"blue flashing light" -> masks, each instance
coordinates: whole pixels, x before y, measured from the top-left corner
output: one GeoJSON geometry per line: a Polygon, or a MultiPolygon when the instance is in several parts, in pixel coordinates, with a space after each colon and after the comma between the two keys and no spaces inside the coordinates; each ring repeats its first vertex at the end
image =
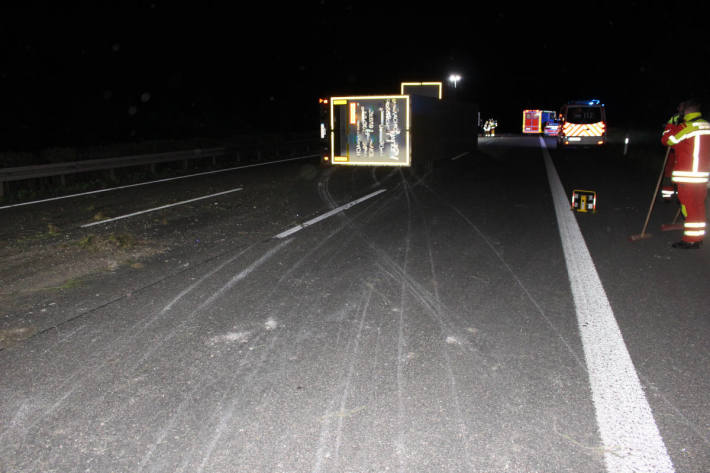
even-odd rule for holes
{"type": "Polygon", "coordinates": [[[606,106],[604,104],[600,104],[600,100],[596,99],[592,99],[590,100],[572,100],[568,102],[568,104],[573,105],[587,105],[591,106],[596,105],[601,105],[602,107],[606,106]]]}

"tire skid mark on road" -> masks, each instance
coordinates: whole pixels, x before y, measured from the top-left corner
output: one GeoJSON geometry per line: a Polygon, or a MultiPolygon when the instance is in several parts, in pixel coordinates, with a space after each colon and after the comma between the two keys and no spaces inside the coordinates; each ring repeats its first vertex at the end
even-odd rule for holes
{"type": "MultiPolygon", "coordinates": [[[[196,282],[187,289],[183,291],[165,307],[159,313],[155,313],[146,319],[139,320],[130,327],[119,337],[114,339],[104,350],[104,354],[109,353],[114,353],[119,345],[134,339],[139,335],[149,326],[160,318],[160,316],[170,308],[180,299],[200,285],[196,282]]],[[[45,333],[54,328],[59,334],[59,327],[78,318],[86,315],[122,299],[126,296],[121,296],[88,311],[84,312],[53,327],[40,333],[45,333]]],[[[45,355],[59,344],[64,342],[88,326],[84,325],[78,327],[65,336],[60,338],[56,343],[42,352],[45,355]]],[[[238,252],[236,256],[229,258],[227,263],[220,265],[218,269],[209,272],[208,277],[212,275],[257,245],[253,244],[238,252]]],[[[62,387],[74,382],[74,379],[89,368],[82,368],[64,379],[57,388],[61,391],[62,387]]],[[[182,271],[154,282],[146,287],[151,287],[171,277],[182,273],[182,271]]],[[[97,371],[105,365],[105,361],[93,369],[88,376],[92,376],[97,371]]],[[[207,277],[203,277],[198,283],[204,282],[207,277]]],[[[214,259],[211,258],[201,263],[206,263],[214,259]]]]}
{"type": "Polygon", "coordinates": [[[692,430],[697,437],[710,448],[710,438],[708,438],[707,434],[703,433],[703,427],[698,425],[687,417],[674,403],[667,398],[665,394],[654,385],[654,383],[639,373],[639,377],[645,386],[650,387],[647,389],[653,390],[656,396],[663,400],[674,412],[674,413],[688,428],[692,430]]]}
{"type": "MultiPolygon", "coordinates": [[[[411,278],[407,277],[407,282],[409,291],[417,300],[424,309],[431,315],[433,319],[438,321],[445,332],[458,333],[465,331],[468,324],[468,321],[454,311],[447,308],[438,295],[436,285],[436,281],[433,293],[417,281],[411,278]]],[[[372,248],[379,253],[378,265],[382,265],[382,270],[394,280],[399,280],[405,276],[402,271],[402,269],[388,254],[377,248],[372,248]]],[[[482,364],[486,365],[494,363],[497,361],[490,358],[482,353],[471,344],[467,343],[460,346],[467,351],[479,357],[482,364]]],[[[429,242],[429,253],[431,259],[431,246],[429,242]]],[[[416,194],[413,194],[416,201],[416,194]]],[[[425,228],[428,233],[428,227],[425,228]]],[[[427,242],[429,241],[427,233],[427,242]]],[[[433,268],[433,259],[431,264],[433,268]]]]}
{"type": "MultiPolygon", "coordinates": [[[[325,252],[321,251],[321,247],[330,242],[336,236],[346,230],[352,230],[353,221],[361,219],[370,220],[386,210],[396,196],[394,196],[372,204],[358,212],[354,213],[352,217],[340,214],[342,224],[323,240],[319,240],[316,247],[311,248],[308,253],[299,259],[284,275],[282,279],[286,278],[298,268],[302,267],[305,262],[315,256],[323,262],[317,266],[327,266],[346,249],[350,246],[351,241],[359,237],[352,232],[340,239],[325,252]]],[[[333,397],[327,405],[323,418],[323,422],[316,447],[313,470],[317,471],[321,469],[331,431],[331,421],[333,416],[327,414],[334,411],[335,404],[339,398],[344,402],[343,394],[339,397],[333,397]]],[[[329,180],[332,172],[326,174],[318,184],[318,191],[322,200],[333,209],[339,204],[333,199],[329,191],[329,180]]],[[[309,334],[305,327],[316,319],[303,319],[299,330],[303,334],[309,334]]],[[[374,285],[368,285],[372,294],[377,292],[374,285]]],[[[284,352],[294,347],[287,344],[284,348],[284,352]]],[[[338,433],[336,444],[341,441],[338,433]]],[[[272,457],[279,458],[279,454],[273,454],[272,457]]],[[[304,311],[309,313],[314,311],[304,311]]],[[[343,329],[339,329],[339,334],[343,329]]]]}
{"type": "MultiPolygon", "coordinates": [[[[384,274],[394,281],[400,281],[405,280],[407,284],[407,289],[420,305],[424,309],[436,320],[440,321],[442,325],[448,332],[455,333],[459,333],[465,330],[466,323],[460,316],[456,316],[453,311],[448,310],[442,303],[435,300],[435,296],[418,282],[403,273],[402,268],[395,263],[387,254],[377,248],[379,260],[376,264],[384,274]],[[459,319],[458,324],[448,319],[459,319]]],[[[459,346],[468,353],[477,357],[479,362],[476,366],[488,366],[496,363],[496,360],[478,350],[473,344],[467,343],[463,343],[459,346]]]]}
{"type": "MultiPolygon", "coordinates": [[[[326,454],[327,440],[330,435],[330,427],[333,416],[328,414],[335,411],[335,405],[339,397],[333,396],[328,402],[323,414],[320,418],[322,422],[318,439],[315,445],[315,455],[312,468],[320,468],[318,459],[322,462],[326,454]]],[[[312,309],[320,303],[316,298],[315,300],[304,300],[305,307],[301,310],[295,310],[302,306],[293,309],[300,313],[312,314],[314,315],[299,318],[300,324],[294,329],[295,338],[299,340],[304,340],[309,338],[312,334],[310,327],[319,324],[320,320],[317,315],[318,311],[312,309]]],[[[280,361],[276,370],[279,374],[291,369],[288,365],[290,359],[296,359],[299,357],[291,351],[295,345],[291,342],[285,342],[283,346],[277,351],[280,357],[280,361]]],[[[279,453],[274,452],[269,456],[277,461],[283,456],[279,453]]],[[[345,317],[350,310],[343,308],[343,316],[345,317]]],[[[342,380],[335,390],[337,392],[341,390],[342,380]]],[[[283,436],[291,436],[292,432],[286,431],[283,436]]],[[[274,445],[285,446],[282,442],[274,443],[274,445]]],[[[349,344],[345,351],[349,353],[349,344]]]]}
{"type": "MultiPolygon", "coordinates": [[[[343,223],[323,240],[319,241],[316,247],[310,249],[307,254],[303,256],[283,273],[277,284],[279,285],[304,265],[306,261],[316,255],[321,259],[332,259],[342,253],[343,249],[347,248],[352,240],[362,236],[351,232],[344,238],[338,240],[338,244],[331,246],[330,251],[324,252],[319,250],[341,232],[352,228],[354,221],[364,217],[366,221],[372,219],[386,210],[398,196],[386,199],[368,206],[360,212],[355,213],[351,216],[341,215],[343,223]]],[[[324,202],[337,206],[328,190],[328,181],[326,180],[321,187],[324,191],[321,195],[324,202]]],[[[300,331],[307,337],[311,331],[305,328],[309,323],[312,324],[316,319],[312,317],[300,318],[301,326],[300,331]]],[[[276,352],[281,358],[283,365],[288,355],[288,350],[294,347],[283,341],[281,349],[276,352]]],[[[324,443],[330,435],[330,416],[323,421],[327,424],[321,435],[324,443]]],[[[332,411],[338,398],[334,397],[329,404],[328,411],[332,411]]],[[[292,309],[300,313],[311,313],[316,311],[292,309]]],[[[260,307],[270,300],[270,296],[266,296],[260,307]]],[[[188,459],[182,464],[186,467],[192,461],[188,459]]],[[[202,462],[205,466],[209,463],[208,459],[202,462]]],[[[235,411],[231,411],[228,415],[233,415],[235,411]]],[[[269,294],[276,290],[275,286],[269,294]]],[[[279,455],[271,455],[276,459],[279,455]]],[[[315,304],[314,300],[311,305],[315,304]]]]}
{"type": "Polygon", "coordinates": [[[404,357],[404,352],[406,341],[404,331],[407,290],[407,266],[411,242],[413,215],[411,201],[410,190],[403,174],[400,173],[403,183],[405,196],[407,205],[407,231],[404,240],[404,252],[402,265],[401,292],[399,312],[397,346],[396,378],[397,382],[397,402],[398,426],[397,430],[395,451],[398,458],[399,473],[405,473],[405,467],[406,450],[405,439],[405,411],[404,400],[405,380],[403,371],[404,357]]]}
{"type": "MultiPolygon", "coordinates": [[[[104,350],[104,360],[97,365],[79,369],[69,377],[64,378],[59,387],[60,392],[66,385],[73,384],[72,388],[63,394],[59,400],[33,420],[24,430],[24,436],[46,416],[51,415],[65,400],[82,387],[82,382],[76,382],[77,377],[85,380],[93,376],[103,368],[108,362],[109,354],[115,353],[119,345],[123,346],[142,332],[147,327],[158,319],[161,314],[169,313],[172,308],[183,298],[224,267],[228,263],[222,264],[215,270],[211,270],[196,283],[192,284],[182,291],[166,305],[163,309],[148,320],[141,320],[135,324],[119,338],[114,340],[104,350]]],[[[328,240],[344,230],[349,228],[351,220],[347,219],[338,229],[331,233],[330,237],[322,241],[297,263],[293,268],[289,268],[283,275],[280,281],[286,280],[288,275],[315,253],[322,246],[328,243],[328,240]]],[[[357,218],[363,215],[375,216],[386,209],[381,205],[373,214],[372,205],[353,215],[357,218]]],[[[241,255],[252,249],[256,244],[243,250],[236,256],[229,259],[230,263],[241,255]]],[[[13,431],[5,431],[0,435],[0,439],[22,427],[19,423],[13,431]]],[[[4,441],[0,445],[4,445],[9,448],[10,447],[4,441]]],[[[341,248],[348,243],[342,242],[341,248]]],[[[23,419],[28,416],[22,415],[23,419]]]]}
{"type": "MultiPolygon", "coordinates": [[[[322,257],[328,257],[332,258],[341,253],[356,236],[350,235],[344,239],[338,241],[338,244],[333,246],[329,256],[320,251],[322,247],[332,241],[332,239],[345,230],[349,229],[351,225],[349,216],[340,226],[333,231],[324,239],[319,240],[315,247],[310,248],[308,252],[283,272],[276,284],[271,289],[267,296],[263,297],[262,304],[258,307],[263,307],[269,300],[278,287],[315,255],[322,257]]],[[[213,438],[213,442],[209,451],[204,453],[202,457],[202,462],[203,468],[207,466],[212,455],[219,438],[213,438]]],[[[354,218],[359,218],[363,215],[370,218],[382,211],[382,204],[381,207],[373,212],[371,206],[354,215],[354,218]]],[[[234,410],[228,411],[218,416],[221,420],[223,428],[226,429],[226,419],[234,417],[234,410]]],[[[327,190],[322,196],[325,202],[335,203],[327,190]]],[[[281,353],[292,347],[286,341],[282,342],[283,350],[276,352],[281,353]]],[[[195,454],[191,454],[191,457],[186,459],[183,463],[183,467],[189,466],[195,454]]],[[[313,321],[309,319],[301,319],[304,326],[313,321]]],[[[204,436],[208,436],[212,432],[207,429],[204,436]]],[[[316,311],[304,310],[299,312],[311,313],[316,311]]],[[[259,369],[255,368],[253,374],[255,376],[259,369]]],[[[328,183],[327,180],[324,184],[325,189],[327,189],[328,183]]],[[[221,438],[225,431],[222,431],[219,436],[221,438]]],[[[332,410],[335,400],[329,409],[332,410]]],[[[325,439],[330,434],[328,430],[325,439]]],[[[309,332],[303,328],[302,331],[309,332]]]]}
{"type": "MultiPolygon", "coordinates": [[[[275,335],[264,349],[261,355],[243,380],[239,379],[238,373],[230,379],[232,384],[241,386],[236,393],[232,391],[224,393],[218,406],[228,406],[224,408],[216,407],[209,422],[203,422],[201,427],[195,436],[192,447],[184,454],[183,459],[177,471],[193,472],[197,468],[193,464],[199,456],[200,468],[204,469],[208,467],[219,441],[227,435],[229,423],[234,424],[240,421],[254,420],[250,412],[245,418],[235,419],[236,413],[240,403],[244,398],[244,393],[255,385],[257,381],[264,383],[264,379],[259,377],[267,360],[275,353],[283,357],[287,350],[292,347],[292,340],[287,337],[282,338],[275,335]],[[206,443],[205,438],[210,439],[205,450],[199,453],[206,443]],[[218,425],[215,431],[214,425],[218,425]]],[[[269,389],[274,390],[268,385],[273,385],[276,381],[266,380],[267,385],[262,389],[266,393],[269,389]]],[[[234,458],[238,457],[239,452],[231,451],[230,455],[234,458]]],[[[298,312],[313,313],[316,311],[305,310],[298,312]]],[[[263,403],[266,395],[260,397],[263,403]]],[[[285,358],[282,358],[282,363],[286,363],[285,358]]],[[[244,404],[243,409],[249,408],[244,404]]],[[[248,410],[252,412],[255,408],[248,410]]]]}
{"type": "MultiPolygon", "coordinates": [[[[304,255],[283,272],[279,279],[262,301],[255,311],[259,311],[265,304],[272,300],[272,296],[285,281],[315,255],[323,256],[320,249],[331,241],[337,235],[348,228],[348,222],[342,224],[328,235],[325,239],[322,239],[304,255]]],[[[287,351],[293,348],[290,343],[284,340],[281,347],[277,349],[272,346],[270,351],[281,354],[282,360],[282,365],[286,363],[285,359],[288,358],[287,351]]],[[[219,438],[214,438],[209,450],[202,457],[202,466],[206,467],[219,438]]],[[[316,319],[307,318],[301,320],[302,325],[299,330],[307,335],[308,331],[304,328],[309,322],[313,322],[316,319]]],[[[333,252],[338,254],[347,245],[347,241],[340,241],[339,245],[335,245],[333,252]]],[[[232,418],[234,414],[233,408],[221,416],[221,419],[232,418]]],[[[193,455],[182,463],[182,469],[187,468],[191,462],[193,455]]],[[[254,368],[252,375],[255,376],[261,368],[260,366],[254,368]]],[[[314,313],[317,311],[309,310],[300,310],[299,313],[314,313]]],[[[209,431],[204,431],[205,436],[209,435],[209,431]]],[[[226,423],[222,422],[222,426],[226,429],[226,423]]],[[[334,400],[329,408],[332,410],[334,400]]],[[[268,354],[264,354],[263,361],[268,354]]],[[[311,305],[317,303],[310,301],[311,305]]],[[[325,438],[327,437],[328,433],[326,431],[325,438]]],[[[223,431],[219,436],[223,436],[223,431]]]]}
{"type": "MultiPolygon", "coordinates": [[[[178,421],[187,409],[190,402],[196,399],[196,394],[201,391],[210,391],[215,383],[205,384],[204,381],[209,377],[209,373],[203,373],[195,384],[195,387],[182,397],[180,404],[169,414],[167,421],[161,428],[156,437],[142,458],[140,464],[140,471],[144,471],[156,450],[164,441],[169,432],[174,429],[178,421]]],[[[244,367],[248,364],[249,358],[254,352],[247,348],[244,355],[236,364],[236,368],[234,371],[234,380],[244,371],[244,367]]],[[[248,347],[256,346],[265,338],[262,332],[250,340],[248,347]]],[[[148,470],[152,472],[156,471],[156,465],[148,470]]]]}
{"type": "MultiPolygon", "coordinates": [[[[334,396],[327,405],[316,448],[312,471],[317,472],[322,470],[324,460],[331,435],[331,426],[332,416],[327,413],[333,412],[336,402],[340,399],[340,411],[344,410],[344,404],[347,400],[351,375],[342,383],[343,387],[339,389],[342,393],[339,398],[334,396]]],[[[374,203],[351,217],[343,213],[338,215],[343,223],[337,230],[329,235],[328,240],[344,230],[352,230],[355,221],[360,219],[371,220],[387,210],[399,195],[393,195],[377,203],[378,207],[374,208],[374,203]]],[[[339,240],[337,245],[333,245],[327,255],[320,252],[311,251],[304,259],[316,254],[323,260],[331,261],[340,255],[344,249],[348,248],[353,240],[363,236],[351,231],[343,239],[339,240]]],[[[329,192],[331,172],[324,175],[323,179],[317,185],[320,198],[331,208],[336,208],[338,204],[329,192]]],[[[336,458],[339,453],[342,440],[342,416],[338,416],[340,420],[336,429],[336,458]]],[[[356,338],[358,341],[372,292],[376,292],[374,285],[370,285],[365,306],[362,313],[360,330],[356,338]]],[[[357,353],[349,349],[347,353],[351,353],[349,374],[354,368],[354,358],[357,353]]],[[[329,266],[327,262],[320,266],[329,266]]]]}
{"type": "MultiPolygon", "coordinates": [[[[263,390],[273,390],[273,385],[277,383],[278,373],[288,369],[287,365],[289,357],[288,350],[293,348],[292,338],[284,337],[279,346],[275,339],[263,354],[258,365],[254,366],[247,380],[240,383],[244,388],[229,401],[225,398],[221,405],[229,402],[227,409],[215,413],[213,419],[220,419],[217,431],[213,433],[211,426],[218,421],[208,423],[198,438],[203,438],[212,436],[207,449],[201,456],[202,460],[200,466],[197,471],[201,471],[208,466],[218,443],[227,434],[229,422],[235,423],[235,414],[238,404],[243,397],[241,394],[252,384],[251,380],[256,380],[269,356],[275,354],[280,358],[279,367],[273,370],[275,374],[269,377],[263,390]]],[[[317,315],[313,315],[300,319],[301,325],[294,329],[306,337],[311,332],[306,327],[318,321],[317,315]]],[[[301,309],[293,306],[292,310],[297,313],[316,314],[316,310],[310,310],[318,304],[317,300],[304,299],[304,303],[310,307],[301,309]]],[[[326,446],[326,440],[330,435],[331,416],[325,415],[324,420],[324,429],[321,433],[322,440],[320,444],[326,446]]],[[[187,469],[194,460],[195,455],[193,451],[183,462],[180,471],[194,471],[193,468],[187,469]]],[[[339,397],[333,397],[327,406],[326,413],[333,411],[339,397]]],[[[301,266],[302,261],[316,252],[310,250],[307,255],[299,259],[296,265],[292,265],[291,272],[293,272],[295,266],[301,266]]],[[[263,300],[259,307],[263,307],[263,305],[272,298],[268,294],[263,300]]],[[[332,233],[336,235],[342,228],[332,233]]],[[[232,452],[233,456],[237,456],[238,452],[232,452]]],[[[270,457],[277,459],[277,454],[270,457]]],[[[204,445],[203,441],[195,442],[204,445]]],[[[261,396],[263,400],[267,396],[261,396]]],[[[324,448],[321,452],[325,454],[324,448]]],[[[263,378],[259,381],[264,382],[263,378]]]]}
{"type": "Polygon", "coordinates": [[[360,321],[354,342],[355,345],[352,350],[349,361],[349,367],[345,387],[342,395],[339,412],[335,450],[335,465],[337,468],[339,461],[339,455],[342,438],[344,415],[346,408],[349,392],[351,382],[354,375],[355,367],[355,360],[359,352],[359,347],[365,322],[369,308],[374,286],[370,286],[370,290],[366,294],[361,315],[360,321]]]}
{"type": "MultiPolygon", "coordinates": [[[[449,312],[443,310],[443,304],[440,297],[438,286],[436,265],[433,255],[432,244],[430,234],[430,227],[425,215],[422,214],[422,219],[429,263],[432,280],[434,300],[436,304],[437,311],[431,311],[433,318],[438,322],[441,332],[442,338],[447,335],[449,326],[454,324],[448,324],[444,322],[444,318],[449,312]]],[[[443,346],[442,355],[445,361],[449,385],[450,395],[457,415],[463,412],[458,392],[458,388],[447,346],[443,346]]],[[[457,416],[458,427],[464,447],[461,451],[468,451],[466,447],[466,440],[470,435],[467,427],[461,416],[457,416]]],[[[466,459],[469,469],[473,470],[474,466],[467,455],[466,459]]],[[[414,199],[419,203],[415,194],[414,199]]]]}
{"type": "Polygon", "coordinates": [[[361,302],[362,309],[360,311],[359,323],[355,336],[351,338],[346,349],[348,355],[346,361],[348,365],[347,372],[345,379],[341,381],[342,387],[341,392],[338,396],[334,396],[329,403],[329,407],[323,417],[325,421],[322,426],[315,458],[312,473],[321,473],[329,442],[327,441],[330,435],[330,420],[333,416],[332,408],[339,399],[338,405],[338,409],[334,414],[339,418],[335,430],[335,443],[333,460],[334,464],[333,468],[338,468],[339,455],[342,438],[343,426],[347,403],[350,392],[351,383],[354,376],[355,368],[355,362],[360,350],[360,342],[371,299],[373,292],[373,286],[370,285],[361,302]]]}
{"type": "Polygon", "coordinates": [[[172,309],[173,306],[191,292],[201,285],[205,281],[221,270],[225,267],[233,262],[255,246],[255,244],[247,247],[237,253],[203,275],[198,280],[181,291],[167,304],[162,308],[160,312],[149,321],[146,325],[146,328],[154,319],[172,309]]]}
{"type": "MultiPolygon", "coordinates": [[[[404,404],[403,400],[404,394],[403,360],[404,356],[404,327],[403,308],[407,290],[402,288],[398,324],[396,366],[398,423],[395,444],[395,452],[398,458],[399,469],[401,473],[404,463],[404,404]]],[[[372,241],[367,238],[362,230],[362,226],[356,222],[359,216],[351,217],[344,214],[339,214],[346,223],[346,228],[353,230],[332,254],[330,258],[336,257],[341,253],[340,249],[348,247],[350,242],[355,238],[359,238],[369,247],[374,250],[375,256],[379,256],[385,252],[376,248],[372,241]]],[[[403,195],[409,203],[408,184],[399,170],[401,181],[395,188],[401,192],[391,194],[389,198],[382,202],[377,210],[367,212],[366,221],[371,220],[385,211],[403,195]]],[[[323,457],[327,443],[327,439],[330,435],[330,420],[331,416],[327,416],[321,431],[313,472],[320,471],[323,457]]],[[[329,206],[338,206],[329,191],[328,180],[318,187],[321,197],[329,206]]],[[[405,288],[408,277],[405,275],[397,279],[405,288]]],[[[328,411],[332,410],[336,400],[334,397],[329,404],[328,411]]],[[[409,214],[410,218],[409,225],[411,232],[411,207],[409,214]]],[[[407,257],[408,242],[405,251],[405,261],[407,257]]],[[[408,233],[404,239],[410,238],[408,233]]],[[[371,291],[376,292],[373,285],[371,291]]],[[[394,264],[400,269],[400,265],[394,264]]]]}
{"type": "MultiPolygon", "coordinates": [[[[456,315],[455,311],[448,310],[441,301],[437,301],[435,295],[416,281],[403,274],[401,266],[393,260],[389,254],[380,248],[367,237],[362,229],[362,226],[351,220],[352,226],[358,230],[358,235],[378,257],[376,265],[392,280],[401,281],[404,277],[407,281],[409,290],[417,300],[436,320],[440,320],[447,331],[454,333],[459,333],[466,330],[467,322],[463,317],[456,315]]],[[[471,354],[478,357],[480,362],[477,366],[487,366],[498,362],[479,350],[472,344],[467,342],[458,346],[471,354]]],[[[409,184],[412,189],[422,186],[432,192],[423,181],[423,177],[414,176],[418,178],[414,184],[409,184]]],[[[437,198],[453,209],[461,217],[466,218],[461,212],[436,194],[437,198]]],[[[393,191],[390,196],[391,200],[383,205],[383,209],[399,197],[393,191]]],[[[486,240],[498,259],[503,259],[490,242],[486,240]]],[[[522,287],[528,299],[533,299],[525,290],[518,278],[518,285],[522,287]]],[[[516,277],[511,268],[508,267],[508,273],[516,277]]],[[[554,326],[548,319],[548,324],[558,333],[554,326]]],[[[468,226],[474,225],[469,219],[468,226]]],[[[402,184],[396,188],[404,189],[402,184]]],[[[564,337],[557,335],[565,342],[564,337]]],[[[568,347],[572,354],[577,355],[568,347]]],[[[537,304],[538,311],[542,310],[537,304]]],[[[347,215],[342,217],[348,219],[347,215]]],[[[542,312],[543,317],[547,316],[542,312]]]]}
{"type": "MultiPolygon", "coordinates": [[[[184,472],[194,459],[196,451],[206,444],[206,448],[201,455],[200,465],[196,468],[190,468],[186,471],[202,473],[211,458],[218,443],[234,416],[235,411],[242,396],[236,395],[231,391],[225,391],[212,417],[213,422],[205,422],[205,426],[195,440],[189,455],[184,459],[177,471],[184,472]],[[226,410],[218,407],[227,405],[226,410]],[[213,429],[215,422],[217,426],[213,429]],[[205,442],[206,437],[210,439],[205,442]]],[[[237,383],[241,372],[237,370],[231,378],[231,384],[240,386],[239,394],[243,393],[259,373],[262,365],[270,355],[279,338],[278,334],[274,335],[268,349],[264,350],[257,365],[249,373],[240,384],[237,383]]]]}
{"type": "Polygon", "coordinates": [[[423,186],[438,199],[449,207],[482,239],[511,277],[524,293],[526,298],[532,303],[536,310],[566,348],[579,367],[586,373],[586,365],[561,332],[547,315],[544,310],[528,290],[522,281],[491,242],[490,238],[485,235],[476,224],[471,221],[462,211],[441,196],[428,186],[423,186]]]}
{"type": "MultiPolygon", "coordinates": [[[[382,203],[377,211],[368,213],[367,221],[372,219],[384,212],[402,196],[406,199],[408,206],[408,231],[405,237],[405,244],[404,267],[392,261],[390,256],[376,246],[365,234],[362,229],[362,225],[357,223],[355,219],[341,213],[341,218],[347,221],[347,226],[356,231],[350,233],[349,240],[359,238],[370,248],[378,258],[384,257],[395,267],[399,270],[397,276],[390,272],[391,276],[401,283],[401,292],[399,313],[396,368],[398,425],[395,441],[395,453],[398,458],[399,471],[404,472],[404,449],[405,445],[404,430],[405,413],[404,402],[404,381],[403,370],[405,338],[404,333],[404,308],[409,278],[406,272],[406,261],[408,257],[412,218],[411,202],[409,194],[411,192],[410,185],[406,180],[401,170],[397,170],[401,182],[393,189],[400,191],[391,193],[390,198],[382,203]]],[[[335,204],[327,185],[321,186],[323,199],[331,205],[335,204]]],[[[378,263],[377,266],[385,271],[384,266],[378,263]]]]}
{"type": "MultiPolygon", "coordinates": [[[[36,425],[55,411],[73,394],[82,388],[85,381],[92,378],[104,368],[119,347],[134,339],[139,335],[164,312],[160,312],[146,321],[142,320],[133,325],[128,331],[108,345],[103,351],[104,359],[94,366],[86,366],[77,370],[71,375],[67,377],[56,387],[57,391],[62,392],[49,407],[40,412],[25,428],[19,424],[0,433],[0,452],[6,451],[1,446],[6,446],[5,437],[11,433],[17,433],[22,429],[23,433],[20,435],[24,438],[36,425]],[[66,385],[71,387],[65,390],[66,385]]],[[[207,304],[203,303],[200,307],[189,314],[187,318],[172,331],[168,337],[161,339],[158,343],[151,345],[150,349],[128,371],[132,371],[160,347],[177,333],[177,329],[182,327],[201,310],[205,308],[207,304]]],[[[275,252],[288,244],[293,240],[283,240],[279,245],[270,250],[249,267],[238,274],[233,280],[241,275],[240,281],[266,260],[265,256],[272,256],[275,252]]],[[[231,259],[233,261],[255,245],[252,245],[231,259]]],[[[232,285],[239,281],[230,281],[232,285]]]]}
{"type": "MultiPolygon", "coordinates": [[[[376,265],[383,273],[394,281],[406,281],[408,289],[421,305],[435,317],[442,321],[447,330],[454,332],[465,330],[466,322],[462,317],[455,315],[454,311],[446,309],[441,302],[436,300],[435,296],[423,286],[403,272],[402,266],[393,260],[390,254],[378,247],[365,233],[362,225],[356,222],[357,218],[352,218],[342,213],[341,218],[347,221],[349,226],[355,230],[348,235],[348,239],[360,238],[373,252],[377,258],[376,265]],[[447,319],[458,319],[458,326],[447,319]],[[445,313],[448,317],[443,316],[445,313]]],[[[423,176],[415,176],[416,180],[412,185],[404,179],[393,189],[401,192],[391,192],[388,200],[383,200],[378,210],[374,213],[368,210],[368,220],[372,219],[385,211],[405,193],[407,189],[413,190],[423,184],[423,176]]],[[[470,344],[462,344],[464,349],[479,357],[483,365],[496,362],[483,354],[470,344]]],[[[334,202],[325,186],[322,198],[328,202],[334,202]]]]}
{"type": "Polygon", "coordinates": [[[148,349],[138,361],[134,363],[129,371],[134,370],[153,355],[156,351],[177,335],[179,331],[195,318],[198,314],[208,308],[227,291],[233,288],[236,284],[244,279],[255,270],[271,258],[282,249],[293,241],[292,239],[282,240],[278,245],[269,249],[250,265],[238,273],[219,289],[213,293],[176,326],[172,328],[168,334],[162,337],[148,349]]]}
{"type": "MultiPolygon", "coordinates": [[[[371,249],[377,258],[375,265],[387,276],[397,282],[406,281],[409,292],[425,310],[429,312],[434,319],[439,320],[447,330],[453,333],[460,333],[466,329],[467,322],[463,317],[456,315],[454,311],[448,310],[441,301],[437,301],[434,294],[404,272],[401,265],[393,260],[391,255],[377,246],[365,233],[363,225],[356,222],[357,218],[351,218],[347,215],[341,214],[342,219],[348,221],[353,230],[348,236],[350,239],[359,238],[371,249]]],[[[389,193],[389,200],[383,199],[379,209],[373,214],[368,215],[367,221],[385,211],[409,190],[416,199],[416,194],[412,191],[420,186],[425,187],[424,179],[427,175],[421,176],[414,175],[415,181],[411,184],[405,179],[401,170],[397,170],[402,181],[393,187],[393,192],[389,193]]],[[[471,343],[462,343],[459,347],[468,353],[478,358],[476,366],[486,367],[498,361],[483,353],[471,343]]],[[[324,186],[323,198],[328,202],[332,202],[337,205],[329,194],[327,186],[324,186]]]]}

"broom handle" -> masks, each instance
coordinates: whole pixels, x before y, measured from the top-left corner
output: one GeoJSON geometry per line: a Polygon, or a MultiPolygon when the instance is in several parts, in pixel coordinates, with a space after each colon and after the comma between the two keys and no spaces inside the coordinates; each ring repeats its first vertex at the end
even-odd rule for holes
{"type": "Polygon", "coordinates": [[[664,173],[669,154],[671,148],[670,145],[667,149],[664,160],[655,190],[652,197],[651,202],[641,234],[644,235],[650,218],[651,213],[653,209],[657,195],[664,173]]]}

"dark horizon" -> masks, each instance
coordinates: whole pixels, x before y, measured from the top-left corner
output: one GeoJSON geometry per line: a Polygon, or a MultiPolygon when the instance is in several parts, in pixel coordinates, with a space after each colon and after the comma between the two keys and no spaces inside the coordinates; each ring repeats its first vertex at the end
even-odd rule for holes
{"type": "Polygon", "coordinates": [[[315,2],[277,12],[261,7],[246,10],[223,6],[183,8],[155,0],[118,7],[29,5],[21,8],[3,7],[0,76],[0,138],[3,150],[33,150],[55,146],[76,146],[124,141],[225,135],[244,132],[299,132],[317,129],[317,97],[338,94],[398,93],[400,81],[445,79],[453,71],[464,77],[454,90],[447,82],[444,96],[479,103],[482,118],[497,117],[501,131],[518,132],[523,108],[557,109],[569,99],[597,98],[607,105],[610,128],[659,128],[682,99],[693,95],[706,102],[710,86],[700,72],[686,73],[672,62],[690,67],[692,58],[708,56],[707,46],[695,32],[702,31],[698,18],[683,19],[668,8],[638,2],[610,7],[605,1],[579,14],[567,12],[565,21],[542,12],[486,7],[472,15],[456,15],[448,9],[439,16],[377,16],[360,4],[315,2]],[[684,35],[696,40],[682,42],[684,35]]]}

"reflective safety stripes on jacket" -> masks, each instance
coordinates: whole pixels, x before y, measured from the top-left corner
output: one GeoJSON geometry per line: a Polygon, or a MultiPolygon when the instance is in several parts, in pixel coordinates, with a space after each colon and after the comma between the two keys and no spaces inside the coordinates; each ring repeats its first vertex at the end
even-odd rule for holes
{"type": "Polygon", "coordinates": [[[700,184],[708,182],[710,175],[710,123],[703,119],[699,113],[691,113],[684,116],[684,122],[678,125],[668,124],[665,129],[661,140],[664,145],[674,147],[676,155],[676,162],[672,174],[672,181],[677,183],[700,184]]]}

